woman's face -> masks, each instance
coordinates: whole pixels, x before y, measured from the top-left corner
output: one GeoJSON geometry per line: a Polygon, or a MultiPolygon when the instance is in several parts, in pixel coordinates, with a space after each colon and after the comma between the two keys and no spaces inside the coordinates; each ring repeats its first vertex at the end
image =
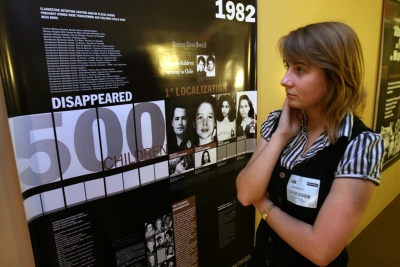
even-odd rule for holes
{"type": "Polygon", "coordinates": [[[203,156],[203,160],[205,163],[209,162],[209,154],[208,153],[204,153],[203,156]]]}
{"type": "Polygon", "coordinates": [[[150,239],[149,241],[148,239],[147,246],[149,250],[149,251],[153,251],[154,249],[154,240],[150,239]]]}
{"type": "Polygon", "coordinates": [[[208,66],[207,67],[209,71],[212,71],[214,68],[214,62],[210,60],[209,62],[208,60],[208,66]]]}
{"type": "Polygon", "coordinates": [[[166,216],[164,220],[166,226],[169,226],[170,222],[171,222],[171,218],[168,216],[166,216]]]}
{"type": "Polygon", "coordinates": [[[212,136],[215,126],[215,117],[214,110],[211,104],[209,103],[204,102],[199,106],[196,113],[195,124],[196,132],[199,137],[200,141],[205,139],[210,140],[207,142],[211,142],[212,138],[212,136]]]}
{"type": "Polygon", "coordinates": [[[247,99],[242,99],[240,102],[239,110],[240,112],[241,117],[244,118],[248,117],[249,111],[250,111],[250,107],[249,103],[247,99]]]}
{"type": "Polygon", "coordinates": [[[291,107],[307,111],[319,112],[323,104],[322,100],[324,99],[327,93],[328,89],[323,69],[317,66],[301,61],[293,63],[286,63],[287,70],[285,75],[281,81],[281,85],[285,87],[288,103],[291,107]]]}
{"type": "Polygon", "coordinates": [[[152,254],[149,258],[149,260],[150,266],[154,266],[155,264],[155,258],[152,254]]]}
{"type": "Polygon", "coordinates": [[[152,224],[147,224],[146,228],[146,232],[151,233],[153,231],[153,227],[152,224]]]}
{"type": "Polygon", "coordinates": [[[230,106],[228,102],[229,101],[223,101],[221,106],[221,110],[223,117],[229,116],[228,115],[230,110],[230,106]]]}
{"type": "Polygon", "coordinates": [[[198,65],[198,71],[204,71],[205,67],[205,65],[203,61],[199,60],[198,65]]]}
{"type": "Polygon", "coordinates": [[[159,218],[157,221],[156,219],[156,227],[157,229],[161,229],[162,227],[162,222],[159,218]]]}

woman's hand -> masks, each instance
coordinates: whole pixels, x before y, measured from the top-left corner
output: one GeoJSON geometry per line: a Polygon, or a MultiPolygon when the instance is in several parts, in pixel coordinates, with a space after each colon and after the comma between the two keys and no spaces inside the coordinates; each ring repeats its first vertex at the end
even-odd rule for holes
{"type": "Polygon", "coordinates": [[[290,107],[288,103],[288,100],[286,99],[283,106],[282,111],[279,122],[279,124],[275,132],[276,133],[284,137],[288,140],[296,135],[300,130],[303,111],[301,110],[290,107]]]}
{"type": "Polygon", "coordinates": [[[269,141],[263,138],[259,138],[255,151],[246,166],[239,174],[236,181],[236,185],[238,193],[237,196],[241,203],[246,206],[251,205],[255,205],[257,209],[265,209],[265,205],[270,201],[265,196],[271,175],[283,149],[287,145],[288,141],[300,131],[302,116],[303,112],[297,109],[291,108],[286,100],[283,107],[277,130],[272,135],[269,141]]]}

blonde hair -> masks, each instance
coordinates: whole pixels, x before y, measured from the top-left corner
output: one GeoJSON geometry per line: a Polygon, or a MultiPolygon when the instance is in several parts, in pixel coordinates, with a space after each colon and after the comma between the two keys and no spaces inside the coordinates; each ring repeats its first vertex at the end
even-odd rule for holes
{"type": "Polygon", "coordinates": [[[361,116],[365,105],[364,72],[364,63],[361,45],[356,33],[352,28],[345,24],[338,22],[321,22],[307,25],[291,32],[279,40],[278,47],[281,55],[284,60],[288,62],[298,61],[300,59],[305,60],[323,69],[328,86],[328,92],[323,104],[322,113],[329,140],[334,144],[337,140],[337,135],[340,125],[348,110],[352,110],[355,115],[361,116]]]}

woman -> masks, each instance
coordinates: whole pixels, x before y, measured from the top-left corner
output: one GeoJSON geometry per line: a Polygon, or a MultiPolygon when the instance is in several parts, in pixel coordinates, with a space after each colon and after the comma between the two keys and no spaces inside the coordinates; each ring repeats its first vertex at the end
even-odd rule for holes
{"type": "Polygon", "coordinates": [[[154,238],[150,238],[148,239],[147,239],[146,243],[148,251],[148,253],[153,253],[155,250],[155,242],[154,238]]]}
{"type": "Polygon", "coordinates": [[[163,222],[161,218],[157,218],[155,222],[155,228],[154,233],[157,234],[161,234],[159,233],[163,232],[163,222]]]}
{"type": "Polygon", "coordinates": [[[164,230],[167,230],[171,228],[172,227],[172,223],[171,214],[166,214],[164,217],[164,230]]]}
{"type": "Polygon", "coordinates": [[[218,103],[216,112],[217,126],[217,141],[223,141],[232,138],[236,137],[236,125],[235,118],[236,120],[234,105],[232,97],[229,95],[221,95],[218,100],[218,103]]]}
{"type": "Polygon", "coordinates": [[[374,188],[380,181],[383,152],[383,141],[380,135],[367,128],[357,116],[363,107],[364,99],[363,77],[364,73],[363,56],[357,34],[348,26],[338,22],[325,22],[307,25],[291,32],[279,40],[279,49],[287,70],[281,82],[286,92],[286,99],[282,110],[272,112],[262,126],[260,139],[253,155],[247,165],[239,174],[236,182],[238,193],[238,198],[243,205],[253,205],[262,215],[262,219],[257,230],[256,243],[252,258],[252,266],[347,266],[348,256],[345,248],[366,209],[374,188]]]}
{"type": "Polygon", "coordinates": [[[215,75],[215,60],[214,55],[213,57],[212,55],[207,57],[207,61],[206,76],[210,77],[214,77],[215,75]]]}
{"type": "Polygon", "coordinates": [[[156,265],[156,258],[155,254],[150,254],[148,257],[148,266],[151,267],[155,267],[156,265]]]}
{"type": "Polygon", "coordinates": [[[154,227],[152,223],[146,223],[145,226],[145,237],[148,238],[154,235],[154,227]]]}
{"type": "Polygon", "coordinates": [[[167,246],[166,250],[167,260],[173,257],[174,257],[174,249],[172,245],[168,245],[170,246],[167,246]]]}
{"type": "Polygon", "coordinates": [[[204,165],[210,164],[211,162],[210,155],[208,150],[205,150],[202,154],[202,159],[201,163],[202,167],[204,165]]]}
{"type": "Polygon", "coordinates": [[[250,99],[247,95],[241,95],[238,102],[239,104],[237,119],[236,124],[237,122],[237,137],[246,136],[244,137],[250,138],[254,138],[255,136],[255,131],[256,121],[254,118],[255,113],[253,105],[250,99]]]}

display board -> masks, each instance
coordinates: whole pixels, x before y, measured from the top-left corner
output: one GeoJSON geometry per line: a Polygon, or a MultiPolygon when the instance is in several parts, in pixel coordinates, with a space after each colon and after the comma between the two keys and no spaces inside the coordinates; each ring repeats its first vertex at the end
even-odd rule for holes
{"type": "Polygon", "coordinates": [[[400,156],[400,67],[400,3],[396,1],[384,0],[382,29],[381,50],[379,72],[377,94],[377,100],[375,114],[375,130],[383,136],[385,149],[383,169],[385,169],[398,160],[400,156]]]}
{"type": "Polygon", "coordinates": [[[56,1],[1,0],[0,5],[0,71],[22,195],[36,266],[247,266],[254,236],[254,208],[242,206],[237,200],[235,182],[238,173],[248,161],[255,148],[257,125],[256,43],[256,0],[225,1],[183,0],[116,0],[56,1]]]}

